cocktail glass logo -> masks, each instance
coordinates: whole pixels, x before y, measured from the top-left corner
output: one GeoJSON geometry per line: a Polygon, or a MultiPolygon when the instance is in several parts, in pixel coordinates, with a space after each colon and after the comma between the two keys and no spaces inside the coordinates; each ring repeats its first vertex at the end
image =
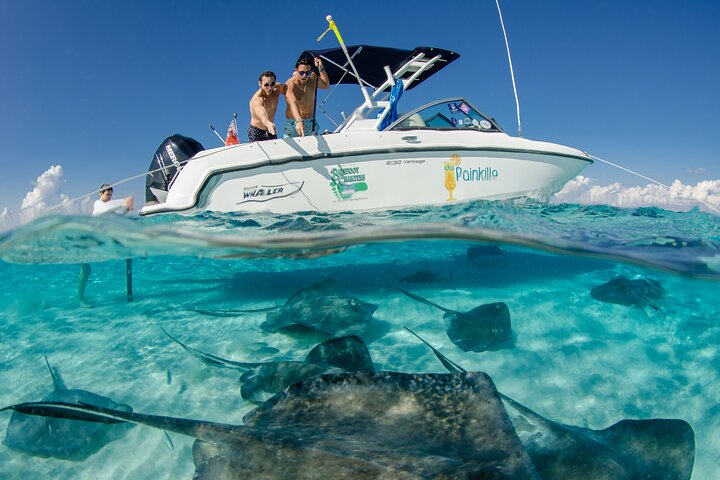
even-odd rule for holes
{"type": "Polygon", "coordinates": [[[455,168],[461,164],[461,157],[457,154],[452,154],[449,161],[443,161],[444,173],[444,186],[449,193],[449,197],[446,201],[452,201],[456,199],[453,196],[453,192],[457,185],[455,174],[455,168]]]}
{"type": "Polygon", "coordinates": [[[331,179],[330,185],[334,193],[339,200],[344,201],[349,199],[357,192],[365,191],[369,188],[365,180],[365,174],[359,173],[360,167],[346,167],[336,166],[330,171],[331,179]]]}

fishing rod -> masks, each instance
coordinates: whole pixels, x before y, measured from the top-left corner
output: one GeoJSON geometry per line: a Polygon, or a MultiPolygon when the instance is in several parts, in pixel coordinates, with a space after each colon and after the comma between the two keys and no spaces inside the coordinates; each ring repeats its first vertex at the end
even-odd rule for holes
{"type": "MultiPolygon", "coordinates": [[[[209,126],[215,134],[220,140],[223,144],[223,145],[227,145],[226,144],[227,139],[223,139],[223,138],[217,131],[213,126],[212,124],[209,124],[209,126]]],[[[237,120],[236,122],[237,117],[237,113],[235,112],[233,116],[232,124],[234,127],[236,135],[237,133],[237,120]]]]}
{"type": "Polygon", "coordinates": [[[220,140],[224,145],[225,141],[222,137],[213,126],[212,124],[209,124],[209,126],[215,134],[220,140]]]}

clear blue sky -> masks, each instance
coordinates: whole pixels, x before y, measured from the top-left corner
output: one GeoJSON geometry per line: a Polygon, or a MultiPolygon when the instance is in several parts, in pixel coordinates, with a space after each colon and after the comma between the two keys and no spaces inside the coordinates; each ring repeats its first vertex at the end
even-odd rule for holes
{"type": "MultiPolygon", "coordinates": [[[[307,2],[176,1],[103,1],[0,0],[0,206],[16,211],[33,181],[52,165],[63,165],[65,182],[63,192],[72,197],[145,171],[158,144],[167,136],[178,132],[195,138],[209,148],[220,144],[207,125],[211,122],[222,134],[236,111],[242,136],[248,124],[248,99],[257,87],[257,74],[268,68],[286,80],[301,50],[337,46],[334,37],[327,35],[320,44],[315,39],[328,26],[324,16],[332,13],[346,42],[411,48],[422,44],[459,51],[461,58],[440,74],[403,96],[401,112],[440,97],[465,96],[481,110],[497,119],[509,133],[517,133],[514,101],[503,37],[494,0],[459,2],[421,1],[307,2]]],[[[667,183],[677,178],[689,185],[703,179],[720,179],[720,159],[718,154],[720,95],[720,1],[622,0],[588,1],[552,0],[501,0],[517,81],[525,137],[574,146],[667,183]]],[[[648,183],[606,166],[596,164],[583,173],[607,184],[617,180],[628,186],[648,183]]],[[[355,88],[342,86],[329,99],[330,112],[349,111],[362,99],[355,88]]],[[[143,179],[119,188],[115,193],[143,198],[143,179]]],[[[283,124],[282,109],[275,120],[283,124]]]]}

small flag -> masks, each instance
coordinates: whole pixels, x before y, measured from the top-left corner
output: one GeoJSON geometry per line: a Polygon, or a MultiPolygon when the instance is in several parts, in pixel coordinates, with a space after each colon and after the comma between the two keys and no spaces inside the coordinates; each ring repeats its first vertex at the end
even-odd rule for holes
{"type": "Polygon", "coordinates": [[[225,142],[225,146],[231,145],[235,145],[239,144],[238,135],[238,131],[235,117],[230,123],[227,132],[225,142]]]}

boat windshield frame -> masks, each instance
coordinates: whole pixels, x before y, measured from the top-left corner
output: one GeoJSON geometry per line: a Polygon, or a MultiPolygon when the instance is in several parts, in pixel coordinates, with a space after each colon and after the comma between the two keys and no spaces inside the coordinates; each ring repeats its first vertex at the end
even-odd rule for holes
{"type": "Polygon", "coordinates": [[[461,130],[469,130],[488,133],[506,133],[498,123],[491,117],[483,113],[463,97],[452,97],[454,98],[439,99],[421,106],[402,115],[394,122],[386,127],[383,131],[424,130],[454,131],[461,130]],[[448,104],[448,113],[452,115],[464,116],[473,120],[465,125],[465,119],[460,119],[458,123],[452,123],[455,117],[443,117],[447,126],[433,125],[431,122],[441,115],[440,110],[427,120],[420,112],[429,110],[444,104],[448,104]],[[413,116],[419,116],[423,123],[411,124],[413,116]],[[487,127],[483,121],[489,122],[487,127]],[[473,111],[476,115],[471,115],[473,111]]]}

